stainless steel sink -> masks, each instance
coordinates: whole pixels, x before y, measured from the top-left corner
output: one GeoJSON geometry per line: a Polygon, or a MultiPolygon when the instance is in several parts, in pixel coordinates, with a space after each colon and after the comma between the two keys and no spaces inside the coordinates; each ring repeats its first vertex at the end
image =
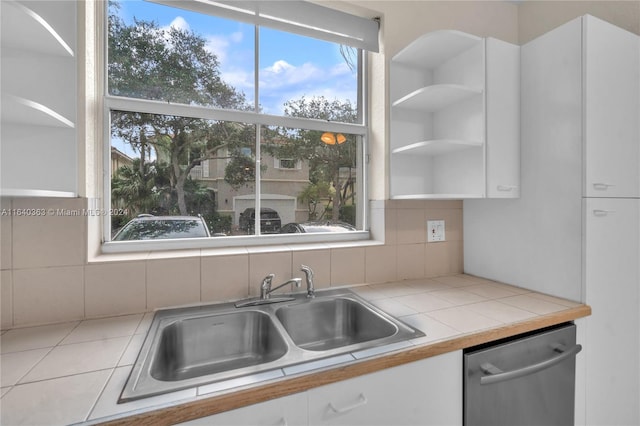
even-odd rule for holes
{"type": "Polygon", "coordinates": [[[162,329],[150,367],[150,376],[161,381],[178,381],[223,372],[270,362],[278,359],[285,355],[288,349],[287,345],[268,314],[256,311],[241,311],[220,315],[212,315],[176,321],[162,329]]]}
{"type": "Polygon", "coordinates": [[[398,332],[398,327],[388,320],[363,304],[353,299],[341,298],[335,298],[314,300],[309,303],[302,303],[281,307],[276,310],[276,316],[295,344],[300,348],[312,351],[324,351],[385,338],[392,336],[398,332]]]}
{"type": "Polygon", "coordinates": [[[338,362],[350,362],[369,354],[368,350],[381,351],[390,350],[392,344],[423,336],[422,332],[407,325],[370,304],[348,290],[316,291],[316,298],[306,298],[306,292],[288,295],[284,302],[238,308],[232,303],[161,310],[157,311],[146,338],[119,400],[123,402],[188,388],[206,385],[235,386],[238,381],[243,385],[323,367],[338,362]]]}

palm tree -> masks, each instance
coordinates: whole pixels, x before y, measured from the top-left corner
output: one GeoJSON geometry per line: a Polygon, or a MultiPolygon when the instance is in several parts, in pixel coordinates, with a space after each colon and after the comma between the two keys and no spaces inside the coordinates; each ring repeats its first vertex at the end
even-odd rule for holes
{"type": "Polygon", "coordinates": [[[113,177],[111,184],[113,201],[112,199],[112,205],[117,205],[129,211],[131,216],[151,212],[158,204],[161,198],[162,188],[157,187],[158,179],[158,170],[154,162],[150,163],[142,163],[141,159],[135,158],[131,166],[127,165],[120,167],[113,177]]]}

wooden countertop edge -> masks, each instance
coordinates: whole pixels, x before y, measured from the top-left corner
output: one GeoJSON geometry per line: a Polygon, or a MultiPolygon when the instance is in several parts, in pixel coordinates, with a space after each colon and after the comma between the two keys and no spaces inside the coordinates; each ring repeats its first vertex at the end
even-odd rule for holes
{"type": "Polygon", "coordinates": [[[467,348],[574,320],[591,315],[591,308],[586,305],[580,305],[575,307],[527,320],[452,338],[409,348],[389,354],[311,373],[307,373],[211,397],[205,397],[179,404],[105,421],[98,424],[111,426],[132,425],[171,425],[235,409],[304,391],[321,386],[446,353],[467,348]]]}

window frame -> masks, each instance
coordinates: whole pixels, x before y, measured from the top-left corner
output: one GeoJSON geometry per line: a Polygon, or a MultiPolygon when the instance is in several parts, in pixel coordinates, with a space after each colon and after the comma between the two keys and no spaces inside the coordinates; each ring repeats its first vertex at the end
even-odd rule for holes
{"type": "MultiPolygon", "coordinates": [[[[358,177],[356,181],[358,198],[358,231],[345,233],[291,234],[280,234],[235,236],[226,238],[216,237],[193,239],[111,241],[111,215],[104,215],[102,223],[102,253],[112,253],[185,249],[219,248],[287,244],[344,242],[369,240],[369,205],[367,184],[369,176],[368,163],[369,116],[368,93],[368,51],[358,48],[357,72],[359,77],[357,85],[358,111],[359,123],[330,122],[323,120],[260,113],[256,111],[245,111],[180,104],[171,104],[166,102],[110,95],[108,89],[108,2],[104,2],[101,12],[103,25],[102,52],[103,63],[97,71],[101,77],[103,94],[102,98],[103,178],[103,211],[111,212],[111,111],[115,110],[164,115],[177,115],[197,119],[239,122],[256,125],[256,156],[260,155],[259,130],[261,126],[274,126],[357,135],[359,141],[357,153],[358,177]]],[[[255,25],[256,47],[256,59],[254,67],[256,76],[255,99],[258,103],[259,37],[260,26],[255,25]]],[[[255,195],[260,194],[260,174],[256,174],[255,195]]],[[[256,196],[256,209],[260,208],[260,197],[256,196]]]]}

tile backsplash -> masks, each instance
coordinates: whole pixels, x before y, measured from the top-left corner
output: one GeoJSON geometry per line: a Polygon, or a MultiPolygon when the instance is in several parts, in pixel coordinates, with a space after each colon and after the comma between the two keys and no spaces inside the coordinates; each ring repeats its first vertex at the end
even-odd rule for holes
{"type": "MultiPolygon", "coordinates": [[[[412,201],[377,201],[372,211],[373,237],[385,244],[355,245],[301,245],[299,249],[285,247],[268,250],[239,249],[232,252],[209,250],[188,250],[171,253],[142,253],[138,256],[104,256],[95,261],[88,262],[88,229],[86,217],[55,214],[36,216],[2,215],[0,222],[0,316],[2,329],[124,314],[143,313],[160,307],[227,300],[258,295],[261,278],[269,273],[275,273],[279,280],[301,275],[299,264],[307,264],[314,269],[316,288],[365,283],[370,284],[462,273],[463,269],[462,201],[412,201]],[[426,223],[428,219],[445,219],[447,242],[426,243],[426,223]]],[[[88,199],[22,198],[1,198],[3,211],[34,209],[45,211],[80,210],[86,207],[88,199]]]]}

